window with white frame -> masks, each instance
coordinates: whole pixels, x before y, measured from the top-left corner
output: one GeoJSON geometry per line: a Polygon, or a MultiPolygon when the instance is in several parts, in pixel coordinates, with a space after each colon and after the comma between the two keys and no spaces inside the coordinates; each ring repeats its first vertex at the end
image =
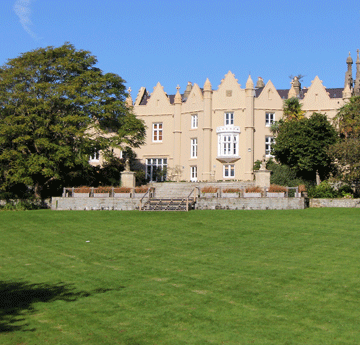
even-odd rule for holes
{"type": "Polygon", "coordinates": [[[222,157],[231,156],[238,156],[239,148],[238,141],[239,143],[239,135],[237,134],[232,134],[224,133],[218,135],[218,156],[222,157]]]}
{"type": "Polygon", "coordinates": [[[231,178],[235,177],[235,165],[233,164],[225,164],[227,165],[223,165],[223,177],[226,178],[231,178]]]}
{"type": "Polygon", "coordinates": [[[99,162],[100,158],[100,154],[99,150],[97,150],[95,149],[92,154],[91,154],[89,158],[89,162],[99,162]]]}
{"type": "Polygon", "coordinates": [[[198,128],[198,116],[199,115],[195,114],[191,116],[191,129],[195,129],[198,128]]]}
{"type": "Polygon", "coordinates": [[[191,141],[191,158],[197,158],[197,153],[198,149],[197,142],[197,138],[192,138],[191,141]]]}
{"type": "Polygon", "coordinates": [[[190,181],[195,182],[197,181],[197,166],[191,166],[190,169],[190,181]]]}
{"type": "Polygon", "coordinates": [[[265,115],[265,125],[266,127],[270,127],[275,121],[275,113],[273,113],[267,112],[265,115]]]}
{"type": "Polygon", "coordinates": [[[233,125],[234,123],[234,114],[230,112],[228,112],[224,114],[224,124],[225,126],[229,125],[233,125]]]}
{"type": "Polygon", "coordinates": [[[163,124],[161,123],[153,123],[153,130],[152,141],[155,142],[162,142],[163,132],[163,124]]]}
{"type": "Polygon", "coordinates": [[[150,158],[146,159],[146,178],[151,182],[161,181],[165,181],[166,180],[167,172],[167,159],[165,158],[150,158]]]}
{"type": "Polygon", "coordinates": [[[270,136],[266,136],[265,139],[265,155],[268,156],[272,156],[271,152],[271,148],[272,146],[275,142],[274,137],[270,136]]]}

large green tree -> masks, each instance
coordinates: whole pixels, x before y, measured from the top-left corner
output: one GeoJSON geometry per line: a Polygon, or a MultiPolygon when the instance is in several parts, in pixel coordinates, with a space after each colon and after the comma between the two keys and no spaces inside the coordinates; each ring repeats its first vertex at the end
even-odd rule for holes
{"type": "Polygon", "coordinates": [[[329,148],[329,154],[337,164],[338,168],[338,178],[343,181],[352,184],[354,184],[359,191],[360,177],[360,96],[356,96],[351,98],[349,102],[339,109],[339,111],[334,119],[334,122],[339,133],[340,140],[329,148]]]}
{"type": "Polygon", "coordinates": [[[330,145],[336,142],[337,138],[337,134],[334,128],[327,119],[326,115],[315,113],[308,118],[304,118],[296,120],[286,121],[281,121],[278,130],[275,143],[272,148],[272,152],[279,163],[285,164],[294,169],[298,176],[307,180],[315,180],[317,171],[322,179],[328,175],[332,168],[332,161],[328,154],[327,149],[330,145]]]}
{"type": "Polygon", "coordinates": [[[340,136],[345,139],[350,138],[360,138],[360,96],[355,96],[350,99],[350,101],[340,108],[337,114],[334,119],[334,123],[339,132],[340,136]]]}
{"type": "Polygon", "coordinates": [[[111,157],[112,147],[136,147],[142,144],[145,136],[145,126],[125,105],[126,92],[123,79],[117,75],[110,73],[105,74],[96,66],[97,60],[90,52],[76,49],[73,45],[67,43],[57,48],[52,47],[42,48],[22,54],[18,57],[10,60],[0,68],[0,156],[1,190],[7,190],[16,185],[32,186],[36,197],[42,196],[42,191],[54,183],[65,183],[77,174],[81,174],[89,167],[88,162],[89,156],[96,150],[101,150],[106,156],[111,157]]]}
{"type": "Polygon", "coordinates": [[[358,185],[360,181],[360,142],[359,138],[348,138],[339,141],[333,145],[330,146],[328,151],[330,157],[332,157],[337,166],[337,177],[341,180],[350,184],[354,183],[358,185]]]}

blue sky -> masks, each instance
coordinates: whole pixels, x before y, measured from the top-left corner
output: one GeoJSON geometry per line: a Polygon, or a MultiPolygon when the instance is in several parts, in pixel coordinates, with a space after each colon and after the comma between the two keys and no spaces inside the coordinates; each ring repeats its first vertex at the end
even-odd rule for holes
{"type": "Polygon", "coordinates": [[[74,44],[77,49],[88,50],[99,59],[97,66],[105,72],[112,72],[120,75],[132,89],[132,95],[134,100],[140,87],[145,86],[151,93],[156,83],[160,82],[168,94],[174,94],[178,83],[183,93],[188,81],[199,84],[201,88],[208,77],[213,87],[217,88],[225,74],[231,70],[244,88],[249,72],[255,82],[260,75],[266,82],[270,79],[278,89],[290,87],[290,75],[304,74],[302,86],[308,86],[317,74],[326,87],[343,87],[346,68],[345,61],[350,50],[354,61],[353,69],[355,78],[356,49],[360,48],[360,1],[320,1],[308,0],[298,1],[202,0],[184,1],[162,0],[142,1],[128,0],[3,0],[0,4],[1,17],[0,32],[1,37],[0,64],[4,64],[8,59],[17,57],[20,53],[46,46],[59,46],[66,42],[74,44]]]}

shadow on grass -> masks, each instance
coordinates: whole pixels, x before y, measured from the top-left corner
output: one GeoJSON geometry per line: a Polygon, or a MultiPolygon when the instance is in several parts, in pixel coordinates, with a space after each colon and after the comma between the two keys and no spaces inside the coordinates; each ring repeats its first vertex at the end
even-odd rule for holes
{"type": "MultiPolygon", "coordinates": [[[[25,282],[10,282],[0,281],[0,333],[20,330],[33,331],[36,329],[25,329],[28,324],[24,324],[25,318],[25,313],[30,313],[35,311],[33,304],[37,302],[51,302],[59,300],[69,302],[73,302],[81,298],[92,296],[90,292],[80,291],[76,291],[75,287],[68,284],[60,283],[52,285],[48,284],[29,284],[25,282]]],[[[104,293],[112,289],[96,289],[92,293],[104,293]]]]}

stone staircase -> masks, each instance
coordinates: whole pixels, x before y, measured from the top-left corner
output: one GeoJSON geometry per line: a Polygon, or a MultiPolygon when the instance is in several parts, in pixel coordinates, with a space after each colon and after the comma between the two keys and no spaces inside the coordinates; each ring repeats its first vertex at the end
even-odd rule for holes
{"type": "Polygon", "coordinates": [[[201,182],[197,183],[191,182],[166,182],[164,183],[153,183],[150,185],[154,188],[154,192],[151,198],[144,199],[139,208],[142,211],[187,211],[195,208],[196,199],[199,195],[201,188],[212,186],[222,188],[242,188],[254,184],[251,182],[224,182],[220,183],[212,182],[201,182]]]}
{"type": "Polygon", "coordinates": [[[195,201],[194,199],[180,198],[165,199],[163,198],[152,198],[147,201],[144,204],[141,209],[143,211],[188,211],[192,209],[194,209],[195,201]]]}
{"type": "Polygon", "coordinates": [[[153,183],[151,187],[154,187],[154,192],[151,198],[144,200],[141,206],[140,210],[145,211],[187,211],[193,209],[199,192],[195,189],[197,184],[191,183],[153,183]]]}
{"type": "Polygon", "coordinates": [[[154,197],[157,198],[163,198],[167,199],[178,198],[184,198],[188,197],[190,193],[194,190],[195,187],[197,187],[197,184],[193,183],[181,183],[171,182],[167,182],[165,183],[153,183],[152,185],[155,189],[154,197]]]}

